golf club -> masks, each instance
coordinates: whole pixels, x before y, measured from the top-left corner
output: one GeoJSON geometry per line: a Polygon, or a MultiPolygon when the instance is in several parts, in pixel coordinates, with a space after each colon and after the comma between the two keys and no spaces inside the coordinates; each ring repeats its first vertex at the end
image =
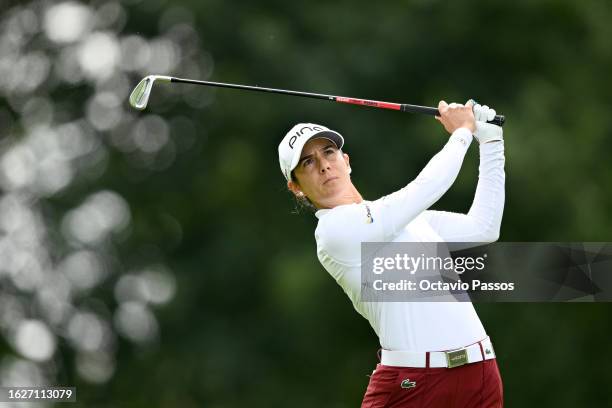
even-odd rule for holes
{"type": "MultiPolygon", "coordinates": [[[[418,113],[439,116],[438,108],[415,105],[395,103],[321,94],[252,86],[187,79],[157,75],[149,75],[141,80],[131,93],[129,99],[130,105],[135,108],[140,110],[144,110],[148,103],[154,83],[157,81],[163,82],[184,83],[216,87],[220,87],[281,94],[318,99],[324,99],[329,101],[359,105],[387,109],[398,110],[403,112],[418,113]]],[[[496,115],[494,119],[488,122],[499,126],[503,126],[506,117],[502,115],[496,115]]]]}

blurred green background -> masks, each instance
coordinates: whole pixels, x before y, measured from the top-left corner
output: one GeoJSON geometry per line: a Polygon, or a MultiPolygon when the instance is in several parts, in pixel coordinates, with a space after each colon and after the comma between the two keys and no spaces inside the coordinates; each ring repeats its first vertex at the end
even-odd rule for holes
{"type": "MultiPolygon", "coordinates": [[[[355,183],[366,199],[375,199],[408,183],[448,137],[434,118],[290,97],[179,85],[156,85],[149,108],[141,113],[128,108],[127,95],[143,76],[154,73],[434,106],[441,99],[460,102],[473,98],[505,115],[507,198],[501,236],[502,241],[610,241],[612,123],[609,98],[612,81],[612,5],[606,1],[407,1],[265,2],[97,0],[90,2],[0,1],[0,380],[3,385],[59,384],[76,386],[81,407],[358,407],[376,360],[377,340],[368,323],[355,312],[345,295],[317,262],[313,232],[317,221],[311,214],[293,215],[293,202],[278,167],[277,144],[296,122],[319,122],[345,135],[355,183]]],[[[476,304],[477,310],[496,347],[508,407],[593,407],[610,405],[608,357],[612,330],[609,304],[533,304],[476,304]]],[[[465,212],[471,204],[477,177],[477,151],[473,146],[456,183],[434,208],[465,212]]]]}

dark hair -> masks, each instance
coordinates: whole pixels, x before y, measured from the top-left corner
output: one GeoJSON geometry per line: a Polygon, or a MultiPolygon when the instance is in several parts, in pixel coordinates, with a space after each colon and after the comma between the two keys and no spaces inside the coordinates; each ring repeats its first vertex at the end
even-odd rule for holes
{"type": "MultiPolygon", "coordinates": [[[[315,212],[318,210],[310,200],[304,195],[299,197],[290,191],[292,196],[295,200],[295,207],[293,211],[294,214],[300,214],[303,212],[315,212]]],[[[293,170],[291,173],[291,180],[296,181],[297,179],[293,170]]]]}

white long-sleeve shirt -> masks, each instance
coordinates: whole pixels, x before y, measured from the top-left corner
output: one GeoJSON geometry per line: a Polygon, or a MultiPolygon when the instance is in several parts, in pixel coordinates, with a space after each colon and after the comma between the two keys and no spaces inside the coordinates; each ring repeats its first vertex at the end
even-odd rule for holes
{"type": "Polygon", "coordinates": [[[479,179],[473,204],[467,214],[426,210],[450,188],[457,176],[472,138],[470,131],[460,127],[453,133],[444,147],[431,160],[414,180],[398,191],[374,201],[365,201],[317,211],[318,225],[315,232],[318,259],[350,298],[356,310],[368,320],[379,338],[381,347],[390,350],[417,351],[431,351],[448,350],[472,344],[487,336],[472,304],[468,302],[366,302],[360,301],[361,279],[361,242],[421,242],[488,243],[498,239],[504,204],[504,143],[500,141],[480,145],[479,179]]]}

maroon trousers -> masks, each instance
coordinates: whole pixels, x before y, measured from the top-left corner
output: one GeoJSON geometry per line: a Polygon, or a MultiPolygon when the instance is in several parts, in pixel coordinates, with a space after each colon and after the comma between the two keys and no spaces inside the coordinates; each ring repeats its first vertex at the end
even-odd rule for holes
{"type": "Polygon", "coordinates": [[[492,359],[452,368],[413,368],[386,366],[379,364],[371,377],[361,408],[411,408],[415,407],[430,408],[503,408],[503,386],[496,359],[492,359]]]}

